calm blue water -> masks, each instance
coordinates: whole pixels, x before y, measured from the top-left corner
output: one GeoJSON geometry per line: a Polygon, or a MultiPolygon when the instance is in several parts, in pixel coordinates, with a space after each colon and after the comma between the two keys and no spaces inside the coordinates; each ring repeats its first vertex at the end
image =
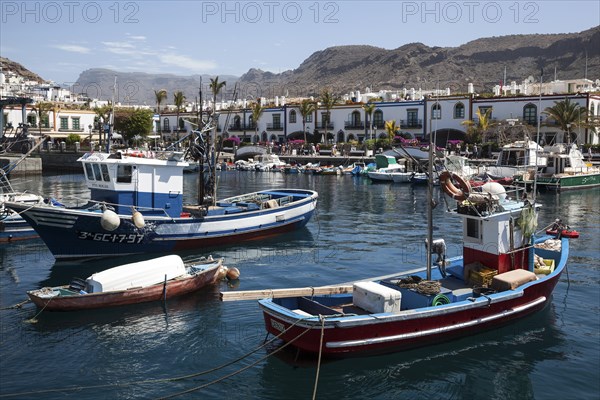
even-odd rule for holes
{"type": "MultiPolygon", "coordinates": [[[[120,399],[165,397],[195,388],[206,387],[177,398],[311,399],[316,375],[315,361],[294,359],[295,353],[286,351],[267,357],[274,344],[217,371],[185,378],[232,362],[262,345],[265,334],[261,313],[255,301],[221,303],[218,292],[233,289],[226,282],[193,295],[163,303],[146,304],[98,311],[39,314],[33,305],[0,311],[0,397],[19,392],[18,398],[105,398],[120,399]],[[247,367],[244,372],[222,379],[247,367]]],[[[581,232],[582,238],[572,241],[569,266],[555,290],[552,302],[544,311],[502,329],[430,347],[382,356],[326,362],[321,365],[316,398],[365,399],[596,399],[600,398],[600,193],[599,189],[558,194],[542,193],[540,227],[559,217],[581,232]]],[[[183,258],[209,254],[225,258],[226,264],[240,269],[239,290],[324,285],[383,275],[424,265],[425,186],[371,184],[368,179],[343,176],[290,175],[231,171],[220,174],[219,189],[221,197],[272,187],[312,188],[320,193],[317,213],[305,229],[263,242],[185,254],[183,258]]],[[[0,245],[0,305],[2,309],[26,299],[25,290],[68,282],[74,276],[84,277],[130,259],[104,260],[72,265],[57,264],[41,240],[0,245]]],[[[81,175],[20,178],[14,185],[65,201],[87,196],[81,175]]],[[[434,211],[436,225],[435,238],[445,237],[451,257],[461,250],[458,220],[445,213],[443,200],[436,188],[436,197],[441,203],[434,211]]],[[[185,194],[192,203],[196,193],[192,190],[185,194]]],[[[193,185],[194,176],[189,175],[186,184],[193,185]]]]}

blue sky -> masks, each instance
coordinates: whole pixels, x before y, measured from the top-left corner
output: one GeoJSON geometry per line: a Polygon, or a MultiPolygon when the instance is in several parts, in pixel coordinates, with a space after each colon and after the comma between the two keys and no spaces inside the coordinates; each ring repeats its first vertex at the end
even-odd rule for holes
{"type": "Polygon", "coordinates": [[[66,84],[74,82],[83,70],[100,67],[126,72],[169,73],[180,75],[204,74],[227,75],[241,75],[253,67],[272,72],[280,72],[297,67],[314,52],[332,46],[354,44],[363,44],[392,49],[415,41],[431,46],[457,46],[478,38],[514,34],[578,32],[600,24],[600,2],[596,0],[584,1],[402,1],[202,1],[13,1],[1,0],[0,53],[47,79],[66,84]]]}

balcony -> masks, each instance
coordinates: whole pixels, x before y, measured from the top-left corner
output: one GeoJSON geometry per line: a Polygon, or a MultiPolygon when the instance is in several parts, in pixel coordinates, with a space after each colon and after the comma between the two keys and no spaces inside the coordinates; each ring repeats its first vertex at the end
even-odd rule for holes
{"type": "Polygon", "coordinates": [[[401,129],[419,129],[423,127],[422,120],[423,119],[411,119],[407,120],[400,120],[400,125],[401,129]]]}
{"type": "Polygon", "coordinates": [[[283,129],[283,124],[279,123],[267,123],[267,130],[282,131],[283,129]]]}
{"type": "Polygon", "coordinates": [[[345,129],[356,130],[364,130],[365,126],[364,122],[358,121],[345,121],[344,126],[345,129]]]}
{"type": "Polygon", "coordinates": [[[256,125],[252,123],[247,123],[249,124],[233,124],[229,125],[228,131],[232,132],[233,131],[240,131],[255,130],[256,126],[256,125]]]}
{"type": "Polygon", "coordinates": [[[321,122],[317,124],[317,128],[320,129],[327,129],[329,130],[334,129],[334,123],[330,122],[326,124],[327,123],[321,122]]]}

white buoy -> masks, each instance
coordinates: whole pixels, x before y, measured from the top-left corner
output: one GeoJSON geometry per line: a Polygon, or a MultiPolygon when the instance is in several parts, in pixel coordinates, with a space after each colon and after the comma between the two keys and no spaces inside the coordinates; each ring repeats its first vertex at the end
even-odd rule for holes
{"type": "Polygon", "coordinates": [[[138,211],[133,208],[132,209],[132,220],[135,226],[139,229],[143,228],[145,225],[145,221],[143,215],[138,211]]]}
{"type": "Polygon", "coordinates": [[[498,196],[499,202],[501,203],[505,201],[506,197],[506,189],[500,183],[496,182],[488,182],[481,186],[481,190],[486,193],[492,194],[498,196]]]}
{"type": "Polygon", "coordinates": [[[119,227],[120,223],[120,219],[118,215],[113,211],[106,208],[103,212],[101,219],[101,224],[102,228],[108,231],[114,231],[119,227]]]}

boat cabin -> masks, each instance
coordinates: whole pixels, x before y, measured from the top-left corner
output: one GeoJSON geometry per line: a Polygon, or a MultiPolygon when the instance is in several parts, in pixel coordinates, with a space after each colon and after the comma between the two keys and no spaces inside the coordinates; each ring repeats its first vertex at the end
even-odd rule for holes
{"type": "Polygon", "coordinates": [[[463,263],[465,270],[465,274],[469,272],[467,266],[473,263],[479,263],[488,268],[496,270],[498,274],[517,269],[528,269],[528,239],[524,237],[522,228],[524,221],[529,216],[522,214],[523,204],[517,192],[507,194],[506,189],[498,183],[490,182],[482,186],[482,194],[470,195],[469,200],[459,203],[457,214],[462,217],[463,233],[463,263]]]}
{"type": "Polygon", "coordinates": [[[174,217],[179,217],[182,211],[183,199],[183,168],[189,164],[181,159],[181,155],[172,153],[151,157],[154,153],[147,157],[138,155],[143,153],[128,154],[119,152],[110,154],[106,153],[95,152],[85,154],[78,160],[82,163],[92,202],[103,203],[112,207],[117,214],[132,214],[132,206],[139,211],[149,215],[153,214],[174,217]]]}

